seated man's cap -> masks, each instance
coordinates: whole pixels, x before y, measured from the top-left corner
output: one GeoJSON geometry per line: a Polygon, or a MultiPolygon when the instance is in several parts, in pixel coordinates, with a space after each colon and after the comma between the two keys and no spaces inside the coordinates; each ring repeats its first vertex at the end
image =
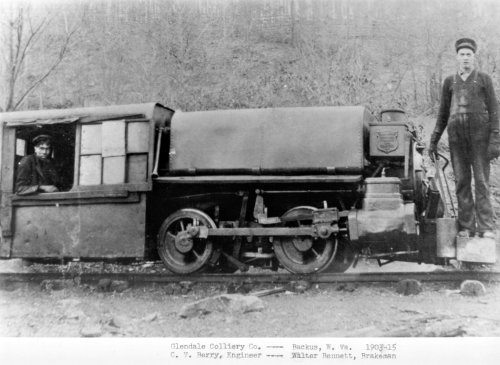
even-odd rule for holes
{"type": "Polygon", "coordinates": [[[43,134],[35,137],[32,141],[35,146],[36,146],[41,143],[52,143],[52,137],[49,135],[43,134]]]}
{"type": "Polygon", "coordinates": [[[457,40],[455,44],[456,52],[457,52],[462,48],[467,48],[471,49],[474,53],[476,52],[477,48],[476,42],[472,39],[468,38],[462,38],[458,40],[457,40]]]}

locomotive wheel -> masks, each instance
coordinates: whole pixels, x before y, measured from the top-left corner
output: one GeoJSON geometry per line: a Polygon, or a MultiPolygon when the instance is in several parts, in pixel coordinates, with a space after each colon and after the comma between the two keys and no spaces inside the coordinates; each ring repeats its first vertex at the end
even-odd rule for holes
{"type": "Polygon", "coordinates": [[[208,215],[201,211],[194,209],[181,209],[171,215],[165,220],[160,228],[158,236],[158,252],[160,257],[167,268],[171,271],[178,274],[188,274],[197,272],[203,269],[205,265],[209,262],[214,252],[214,244],[209,240],[196,237],[191,237],[188,232],[190,228],[204,226],[215,229],[216,225],[208,215]]]}
{"type": "MultiPolygon", "coordinates": [[[[330,265],[335,256],[335,239],[314,239],[311,237],[284,237],[279,239],[275,238],[273,245],[274,251],[277,258],[281,265],[290,272],[300,274],[308,274],[322,271],[330,265]]],[[[309,206],[300,206],[291,209],[284,214],[283,217],[291,217],[305,215],[317,209],[309,206]]],[[[313,222],[310,220],[297,220],[286,222],[286,227],[293,227],[310,226],[313,222]]]]}

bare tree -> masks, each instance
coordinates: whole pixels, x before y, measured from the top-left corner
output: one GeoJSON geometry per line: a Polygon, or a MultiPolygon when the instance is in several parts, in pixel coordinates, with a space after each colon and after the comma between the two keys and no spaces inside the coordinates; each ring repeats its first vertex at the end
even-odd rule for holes
{"type": "Polygon", "coordinates": [[[54,42],[54,37],[48,37],[49,25],[54,22],[54,17],[44,16],[35,20],[31,13],[31,7],[18,3],[9,3],[3,13],[8,16],[1,24],[2,45],[4,49],[0,67],[1,82],[0,109],[7,111],[16,110],[25,100],[35,90],[55,71],[66,55],[70,46],[72,37],[78,29],[78,24],[69,27],[67,17],[63,15],[64,29],[54,42]],[[29,59],[35,60],[31,64],[38,62],[47,55],[45,47],[51,47],[57,51],[50,59],[44,59],[47,63],[44,68],[35,73],[26,73],[29,59]],[[37,54],[37,49],[42,52],[37,54]]]}

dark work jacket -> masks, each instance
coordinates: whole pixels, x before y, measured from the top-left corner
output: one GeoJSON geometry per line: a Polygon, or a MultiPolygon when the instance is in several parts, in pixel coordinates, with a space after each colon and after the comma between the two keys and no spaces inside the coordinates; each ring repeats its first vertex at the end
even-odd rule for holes
{"type": "Polygon", "coordinates": [[[484,114],[487,118],[490,131],[499,130],[498,106],[492,81],[489,75],[474,69],[465,81],[457,74],[447,77],[443,84],[440,107],[435,128],[431,139],[431,143],[437,143],[446,127],[450,118],[455,113],[467,113],[484,114]],[[457,91],[469,90],[466,95],[455,95],[457,91]],[[465,98],[465,104],[461,101],[465,98]]]}
{"type": "Polygon", "coordinates": [[[17,174],[15,190],[18,195],[26,195],[38,192],[40,185],[53,185],[60,188],[58,174],[51,160],[49,159],[44,161],[38,158],[34,155],[30,155],[25,157],[19,162],[17,174]]]}

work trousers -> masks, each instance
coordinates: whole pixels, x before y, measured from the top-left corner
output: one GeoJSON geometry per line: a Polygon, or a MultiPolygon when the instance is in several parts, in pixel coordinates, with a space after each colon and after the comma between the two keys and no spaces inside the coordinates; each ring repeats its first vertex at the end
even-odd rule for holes
{"type": "Polygon", "coordinates": [[[482,233],[493,229],[493,212],[490,197],[489,183],[490,165],[487,152],[490,132],[487,114],[475,113],[459,113],[451,116],[448,125],[449,144],[451,155],[451,159],[456,181],[456,192],[458,203],[458,222],[461,230],[466,229],[475,232],[482,233]],[[472,194],[471,183],[471,169],[474,175],[475,191],[475,202],[472,194]]]}

